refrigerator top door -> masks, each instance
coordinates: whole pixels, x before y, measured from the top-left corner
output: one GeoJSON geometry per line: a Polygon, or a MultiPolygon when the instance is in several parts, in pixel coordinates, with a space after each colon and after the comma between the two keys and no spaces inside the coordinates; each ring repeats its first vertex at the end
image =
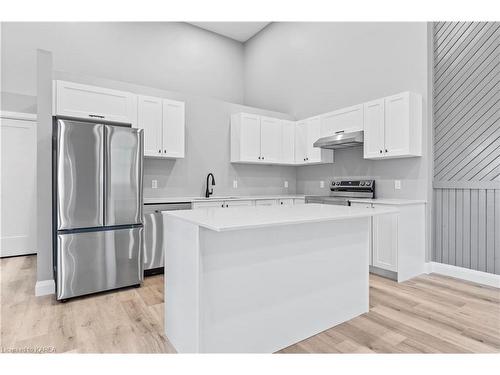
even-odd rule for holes
{"type": "Polygon", "coordinates": [[[104,177],[103,164],[104,125],[89,123],[58,119],[56,124],[57,138],[56,147],[57,157],[55,167],[57,182],[57,229],[61,230],[70,229],[96,227],[104,226],[103,211],[103,181],[104,177]]]}
{"type": "Polygon", "coordinates": [[[105,166],[105,226],[138,224],[142,223],[143,191],[143,130],[134,128],[106,125],[105,128],[106,137],[105,154],[106,161],[105,166]]]}

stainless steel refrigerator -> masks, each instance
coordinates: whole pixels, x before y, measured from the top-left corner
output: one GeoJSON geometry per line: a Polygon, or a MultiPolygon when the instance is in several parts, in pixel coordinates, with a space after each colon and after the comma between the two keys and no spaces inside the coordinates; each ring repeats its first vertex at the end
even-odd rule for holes
{"type": "Polygon", "coordinates": [[[128,125],[114,125],[82,121],[54,118],[53,133],[53,182],[54,268],[57,299],[62,300],[73,297],[111,289],[140,284],[143,279],[142,244],[143,228],[143,132],[128,125]]]}

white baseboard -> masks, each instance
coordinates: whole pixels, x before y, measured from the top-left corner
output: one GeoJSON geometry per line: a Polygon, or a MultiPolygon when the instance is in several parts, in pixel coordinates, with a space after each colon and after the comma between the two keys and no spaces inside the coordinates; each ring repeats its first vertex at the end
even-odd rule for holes
{"type": "Polygon", "coordinates": [[[37,281],[35,287],[35,296],[42,296],[46,295],[55,294],[55,284],[54,280],[43,280],[41,281],[37,281]]]}
{"type": "Polygon", "coordinates": [[[473,270],[465,268],[441,263],[435,262],[426,262],[426,273],[435,273],[457,278],[493,287],[500,288],[500,275],[497,275],[480,271],[473,270]]]}

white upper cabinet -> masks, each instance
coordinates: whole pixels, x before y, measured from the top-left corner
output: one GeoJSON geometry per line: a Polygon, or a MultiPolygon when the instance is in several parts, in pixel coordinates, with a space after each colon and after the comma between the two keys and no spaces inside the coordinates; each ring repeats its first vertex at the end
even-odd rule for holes
{"type": "Polygon", "coordinates": [[[231,162],[241,162],[256,163],[261,161],[261,131],[260,116],[251,114],[239,113],[231,116],[231,162]]]}
{"type": "Polygon", "coordinates": [[[295,164],[295,122],[286,120],[282,120],[282,137],[281,141],[282,155],[282,159],[283,163],[290,164],[295,164]]]}
{"type": "Polygon", "coordinates": [[[405,92],[400,94],[395,95],[367,103],[364,106],[365,113],[364,128],[364,158],[370,159],[389,158],[397,158],[417,156],[422,156],[422,99],[420,95],[409,92],[405,92]]]}
{"type": "Polygon", "coordinates": [[[77,83],[57,80],[55,86],[54,114],[69,117],[110,121],[114,122],[127,123],[135,125],[137,120],[137,96],[132,93],[87,85],[77,83]]]}
{"type": "Polygon", "coordinates": [[[159,98],[144,96],[138,96],[138,121],[137,123],[138,127],[144,129],[144,155],[149,156],[161,156],[163,151],[162,136],[162,123],[163,115],[162,100],[159,98]]]}
{"type": "Polygon", "coordinates": [[[184,158],[185,154],[185,103],[183,102],[166,99],[163,99],[163,133],[162,137],[163,141],[163,156],[174,158],[184,158]]]}
{"type": "Polygon", "coordinates": [[[331,112],[321,115],[321,136],[323,137],[333,135],[340,132],[357,131],[363,130],[363,105],[357,105],[331,112]]]}
{"type": "Polygon", "coordinates": [[[138,116],[137,127],[144,129],[144,155],[148,157],[177,158],[183,158],[185,154],[184,150],[185,138],[185,103],[167,99],[145,96],[138,96],[138,116]]]}
{"type": "Polygon", "coordinates": [[[268,117],[260,116],[261,127],[260,131],[261,137],[261,143],[260,141],[261,149],[261,159],[265,162],[279,163],[283,161],[282,158],[282,121],[278,119],[268,117]]]}
{"type": "Polygon", "coordinates": [[[364,158],[377,158],[383,154],[384,136],[384,99],[372,101],[364,104],[364,158]]]}
{"type": "Polygon", "coordinates": [[[322,149],[313,147],[313,143],[321,137],[321,126],[320,117],[317,116],[297,122],[296,128],[295,145],[295,162],[300,165],[315,164],[332,163],[334,159],[333,156],[333,150],[322,149]]]}
{"type": "Polygon", "coordinates": [[[307,156],[307,121],[300,121],[296,123],[295,144],[295,162],[299,164],[305,164],[307,156]]]}

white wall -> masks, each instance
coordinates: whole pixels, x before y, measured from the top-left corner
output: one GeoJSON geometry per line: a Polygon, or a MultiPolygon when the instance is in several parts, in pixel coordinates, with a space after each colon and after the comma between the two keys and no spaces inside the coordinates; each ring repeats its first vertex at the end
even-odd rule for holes
{"type": "Polygon", "coordinates": [[[2,99],[4,109],[13,109],[20,106],[30,107],[18,95],[31,96],[32,104],[35,104],[36,88],[36,48],[52,51],[54,59],[54,69],[95,76],[170,90],[217,98],[236,103],[243,103],[243,44],[184,23],[165,22],[149,23],[102,22],[88,23],[83,22],[65,23],[48,22],[38,23],[1,22],[1,67],[2,81],[1,91],[8,93],[2,99]]]}
{"type": "MultiPolygon", "coordinates": [[[[245,44],[245,104],[253,106],[267,108],[292,114],[299,119],[403,91],[413,91],[423,95],[425,112],[427,101],[427,27],[425,23],[295,23],[273,23],[245,44]]],[[[429,159],[428,142],[424,141],[424,157],[395,160],[371,161],[362,159],[362,148],[335,151],[335,165],[299,167],[297,174],[297,192],[324,194],[329,190],[319,188],[319,181],[339,177],[369,176],[377,179],[379,195],[387,197],[427,198],[428,170],[429,159]],[[394,191],[394,179],[402,179],[402,190],[394,191]]],[[[428,139],[427,120],[424,116],[424,140],[428,139]]]]}

